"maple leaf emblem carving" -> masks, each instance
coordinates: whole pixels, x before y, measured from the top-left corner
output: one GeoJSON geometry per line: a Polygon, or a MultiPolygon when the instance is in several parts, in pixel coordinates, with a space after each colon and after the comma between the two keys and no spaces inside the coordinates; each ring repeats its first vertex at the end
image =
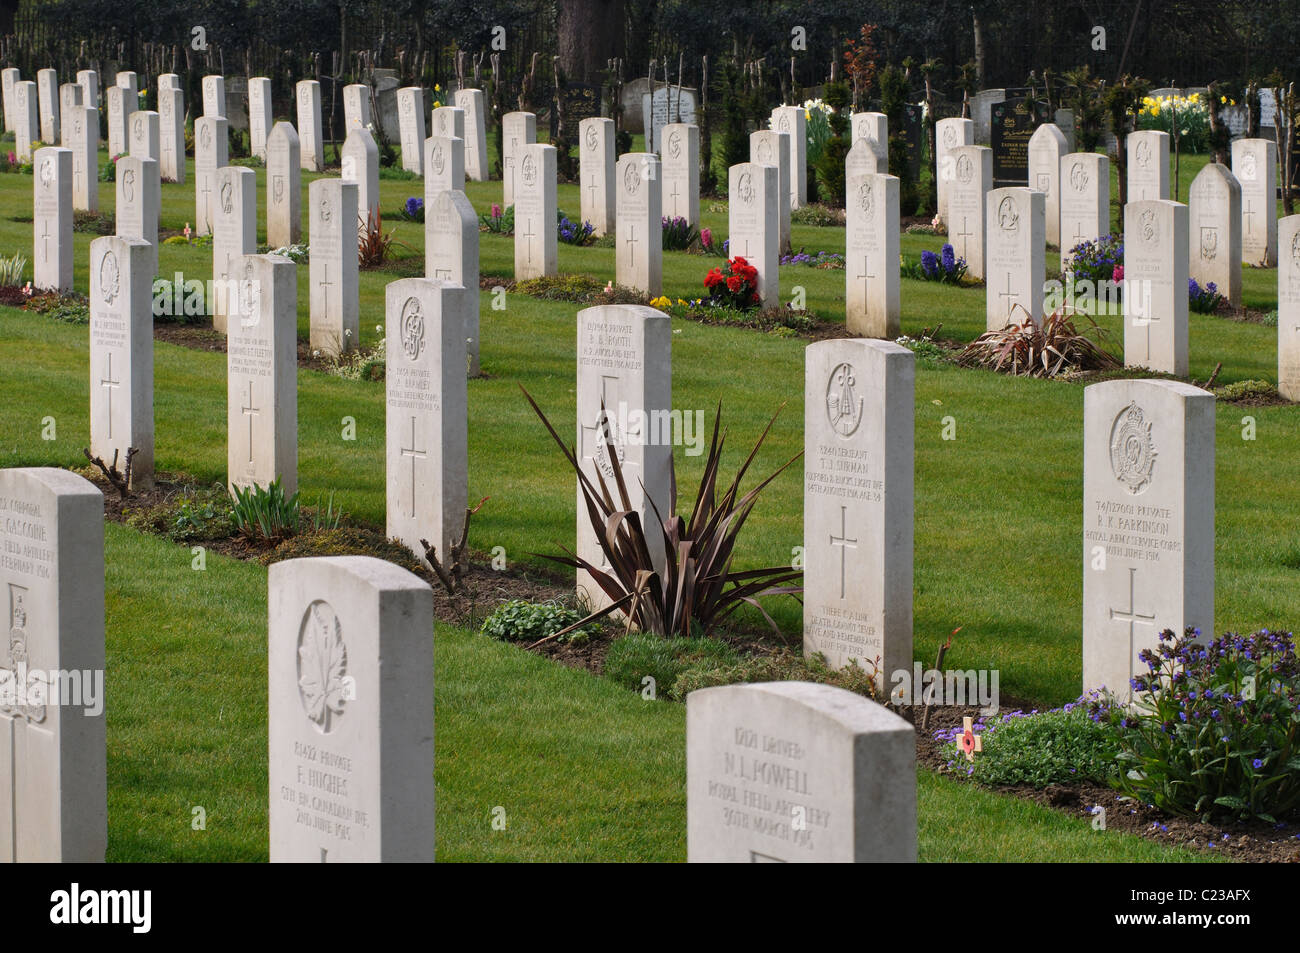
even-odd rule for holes
{"type": "Polygon", "coordinates": [[[322,733],[328,734],[332,729],[334,719],[343,714],[347,691],[347,652],[336,613],[328,603],[318,599],[308,607],[301,624],[298,648],[298,684],[304,711],[322,733]]]}

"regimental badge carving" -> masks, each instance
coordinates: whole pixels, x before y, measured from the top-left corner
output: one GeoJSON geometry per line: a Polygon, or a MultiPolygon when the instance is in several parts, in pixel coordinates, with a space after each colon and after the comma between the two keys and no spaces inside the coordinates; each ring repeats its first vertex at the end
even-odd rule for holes
{"type": "Polygon", "coordinates": [[[56,163],[55,159],[47,155],[41,164],[40,175],[40,179],[42,186],[48,189],[53,185],[56,175],[56,163]]]}
{"type": "Polygon", "coordinates": [[[123,196],[126,202],[134,202],[135,198],[134,194],[135,174],[133,170],[128,169],[123,173],[122,184],[123,196]]]}
{"type": "Polygon", "coordinates": [[[1069,175],[1069,180],[1071,187],[1075,192],[1080,193],[1084,192],[1090,180],[1086,164],[1080,161],[1072,163],[1069,175]]]}
{"type": "Polygon", "coordinates": [[[629,195],[634,195],[638,192],[641,181],[641,174],[638,162],[628,162],[625,166],[623,177],[623,181],[625,189],[629,195]]]}
{"type": "Polygon", "coordinates": [[[21,717],[32,723],[40,724],[46,718],[45,693],[46,686],[40,674],[30,671],[32,664],[28,650],[28,623],[27,588],[10,583],[9,588],[9,618],[8,637],[3,646],[4,658],[0,660],[0,670],[7,685],[6,690],[14,693],[15,705],[0,705],[0,712],[13,717],[21,717]],[[21,676],[26,671],[25,682],[21,676]]]}
{"type": "Polygon", "coordinates": [[[200,131],[200,143],[205,150],[209,149],[212,145],[212,131],[211,124],[204,123],[200,131]]]}
{"type": "Polygon", "coordinates": [[[963,154],[957,158],[955,172],[958,181],[963,184],[969,184],[973,177],[973,163],[968,155],[963,154]]]}
{"type": "Polygon", "coordinates": [[[1240,178],[1245,181],[1255,181],[1257,173],[1257,156],[1252,152],[1246,152],[1242,155],[1241,174],[1240,178]]]}
{"type": "Polygon", "coordinates": [[[434,146],[431,152],[431,164],[436,174],[443,175],[445,168],[445,150],[440,144],[434,146]]]}
{"type": "Polygon", "coordinates": [[[681,132],[675,131],[669,136],[668,147],[668,151],[672,158],[678,158],[681,153],[681,132]]]}
{"type": "Polygon", "coordinates": [[[1155,222],[1155,212],[1151,209],[1144,209],[1139,216],[1140,233],[1143,243],[1157,247],[1159,243],[1159,234],[1155,222]]]}
{"type": "Polygon", "coordinates": [[[274,202],[278,204],[282,202],[284,198],[285,176],[278,174],[273,176],[272,193],[274,202]]]}
{"type": "Polygon", "coordinates": [[[254,266],[250,263],[245,263],[240,288],[240,302],[241,326],[245,328],[255,327],[260,323],[261,311],[261,292],[260,283],[256,279],[254,266]]]}
{"type": "Polygon", "coordinates": [[[133,124],[133,135],[136,141],[142,141],[144,137],[143,119],[137,118],[133,124]]]}
{"type": "Polygon", "coordinates": [[[756,158],[759,163],[767,165],[773,164],[773,152],[770,140],[765,137],[759,141],[756,158]]]}
{"type": "Polygon", "coordinates": [[[869,217],[873,214],[874,208],[874,191],[870,182],[860,185],[858,199],[861,209],[865,216],[869,217]]]}
{"type": "Polygon", "coordinates": [[[753,184],[751,172],[746,171],[739,176],[737,184],[737,194],[743,205],[748,205],[752,204],[755,196],[755,190],[753,184]]]}
{"type": "Polygon", "coordinates": [[[783,114],[780,119],[777,131],[789,133],[791,129],[790,119],[788,115],[783,114]]]}
{"type": "Polygon", "coordinates": [[[1218,242],[1218,226],[1200,226],[1200,256],[1202,260],[1211,261],[1216,258],[1218,242]]]}
{"type": "Polygon", "coordinates": [[[308,87],[305,86],[299,89],[299,99],[301,104],[305,107],[309,105],[310,101],[310,92],[308,87]]]}
{"type": "Polygon", "coordinates": [[[536,161],[532,153],[524,156],[521,165],[521,173],[524,183],[529,186],[533,185],[537,178],[537,172],[536,161]]]}
{"type": "Polygon", "coordinates": [[[409,360],[414,361],[419,358],[425,347],[425,321],[422,310],[421,302],[416,297],[409,297],[403,306],[400,324],[401,341],[404,352],[409,360]]]}
{"type": "Polygon", "coordinates": [[[587,127],[585,135],[585,144],[590,151],[594,151],[598,148],[599,142],[599,138],[596,127],[594,124],[587,127]]]}
{"type": "Polygon", "coordinates": [[[1149,141],[1145,138],[1138,141],[1135,152],[1137,165],[1144,169],[1150,167],[1151,157],[1151,147],[1149,141]]]}
{"type": "Polygon", "coordinates": [[[1110,437],[1110,462],[1116,479],[1126,487],[1131,494],[1136,495],[1144,491],[1150,483],[1157,454],[1153,444],[1151,423],[1147,421],[1145,412],[1133,401],[1120,411],[1112,425],[1110,437]]]}
{"type": "Polygon", "coordinates": [[[1300,231],[1298,231],[1293,239],[1291,246],[1291,254],[1294,267],[1300,270],[1300,231]]]}
{"type": "Polygon", "coordinates": [[[852,365],[846,362],[838,364],[832,371],[828,383],[826,396],[828,421],[837,434],[843,437],[849,437],[857,430],[862,420],[864,399],[856,393],[856,374],[852,365]]]}
{"type": "Polygon", "coordinates": [[[950,149],[956,146],[957,138],[957,134],[956,130],[951,124],[945,127],[943,134],[943,141],[945,148],[950,149]]]}
{"type": "Polygon", "coordinates": [[[230,216],[233,212],[233,183],[228,180],[222,183],[220,190],[220,198],[222,213],[230,216]]]}
{"type": "Polygon", "coordinates": [[[322,223],[328,224],[332,218],[332,208],[328,197],[322,197],[319,208],[319,213],[322,223]]]}
{"type": "Polygon", "coordinates": [[[337,615],[328,602],[317,599],[309,605],[302,619],[298,641],[298,662],[297,669],[299,693],[304,712],[321,734],[329,734],[344,713],[350,685],[347,669],[347,650],[337,615]]]}
{"type": "Polygon", "coordinates": [[[1051,174],[1039,172],[1036,177],[1036,190],[1051,195],[1051,174]]]}
{"type": "Polygon", "coordinates": [[[105,304],[110,306],[114,303],[120,292],[120,270],[114,251],[107,251],[102,258],[99,273],[99,281],[101,293],[105,304]]]}
{"type": "Polygon", "coordinates": [[[999,226],[1004,232],[1015,232],[1018,228],[1019,216],[1018,207],[1014,197],[1010,196],[1004,196],[999,205],[997,218],[999,226]]]}

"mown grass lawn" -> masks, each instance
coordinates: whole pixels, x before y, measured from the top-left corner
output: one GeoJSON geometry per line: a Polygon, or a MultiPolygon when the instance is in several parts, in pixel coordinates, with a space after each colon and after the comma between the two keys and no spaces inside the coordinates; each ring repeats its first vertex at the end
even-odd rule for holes
{"type": "MultiPolygon", "coordinates": [[[[916,658],[928,661],[953,627],[963,627],[945,663],[955,668],[1000,668],[1002,694],[1048,705],[1072,699],[1080,690],[1082,387],[921,365],[916,384],[916,658]],[[956,419],[957,440],[940,439],[945,416],[956,419]]],[[[111,859],[265,859],[265,569],[209,556],[207,572],[192,572],[188,550],[111,525],[107,536],[111,859]],[[208,831],[190,831],[192,807],[208,811],[208,831]]],[[[437,633],[439,851],[443,859],[681,859],[684,853],[683,709],[671,704],[649,705],[613,685],[450,627],[437,633]],[[504,807],[510,826],[495,833],[488,822],[495,806],[504,807]]],[[[482,379],[470,381],[470,498],[491,497],[475,520],[470,542],[480,553],[502,545],[512,563],[538,563],[533,553],[571,542],[574,532],[572,478],[518,391],[525,385],[563,430],[574,415],[574,306],[509,295],[501,312],[482,295],[482,379]]],[[[1296,409],[1219,406],[1217,436],[1217,629],[1291,626],[1300,609],[1299,573],[1283,563],[1300,511],[1296,409]],[[1256,440],[1241,439],[1246,415],[1256,420],[1256,440]]],[[[674,407],[710,414],[719,401],[731,432],[729,461],[737,464],[772,412],[785,405],[759,466],[774,467],[802,449],[803,341],[742,330],[673,322],[674,407]]],[[[0,465],[82,465],[87,438],[87,330],[0,307],[0,465]],[[41,439],[46,416],[56,419],[57,440],[41,439]]],[[[920,773],[922,859],[1177,859],[1183,856],[1143,841],[1094,831],[1065,817],[920,773]]],[[[299,377],[300,480],[307,503],[331,492],[354,517],[382,526],[384,514],[383,386],[303,370],[299,377]],[[356,440],[343,440],[344,417],[356,419],[356,440]]],[[[220,482],[225,472],[225,356],[159,344],[155,350],[158,467],[220,482]]],[[[1204,380],[1221,360],[1220,382],[1276,377],[1276,329],[1193,315],[1191,331],[1192,377],[1204,380]]],[[[801,538],[801,478],[797,467],[773,484],[750,522],[742,560],[750,565],[788,561],[801,538]]],[[[983,330],[984,291],[903,281],[903,332],[944,324],[944,335],[969,340],[983,330]]],[[[0,177],[0,254],[31,251],[31,177],[0,177]]],[[[811,311],[842,320],[843,272],[786,267],[781,276],[783,293],[803,285],[811,311]]],[[[665,256],[665,292],[695,298],[710,260],[672,252],[665,256]]],[[[378,342],[388,273],[368,272],[361,279],[362,345],[378,342]]],[[[211,275],[211,250],[163,245],[159,270],[204,279],[211,275]]],[[[611,249],[560,247],[560,270],[614,278],[611,249]]],[[[186,185],[163,187],[163,227],[180,228],[193,219],[193,175],[186,185]]],[[[1274,308],[1276,272],[1246,270],[1245,295],[1249,307],[1274,308]]],[[[482,272],[512,274],[511,239],[483,235],[482,272]]],[[[795,226],[795,247],[843,251],[843,229],[795,226]]],[[[380,187],[387,223],[422,182],[384,179],[380,187]]],[[[497,183],[470,184],[469,196],[481,213],[501,197],[497,183]]],[[[790,602],[773,607],[783,630],[798,639],[799,609],[790,602]]],[[[89,235],[77,233],[77,287],[85,292],[89,235]]],[[[677,450],[680,484],[692,487],[701,461],[677,450]]],[[[396,236],[422,257],[422,228],[402,222],[396,236]]],[[[939,247],[939,237],[903,235],[904,254],[939,247]]],[[[726,235],[726,216],[704,199],[705,224],[726,235]]],[[[307,334],[306,268],[299,269],[300,334],[307,334]]],[[[576,186],[560,186],[560,207],[577,214],[576,186]]],[[[112,187],[101,183],[101,206],[112,211],[112,187]]],[[[1183,161],[1183,196],[1194,163],[1183,161]]]]}

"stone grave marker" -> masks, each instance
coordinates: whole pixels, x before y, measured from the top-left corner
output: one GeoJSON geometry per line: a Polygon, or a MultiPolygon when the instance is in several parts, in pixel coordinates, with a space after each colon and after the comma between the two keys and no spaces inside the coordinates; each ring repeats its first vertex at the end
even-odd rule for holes
{"type": "Polygon", "coordinates": [[[65,292],[73,290],[73,238],[72,151],[67,148],[48,146],[37,150],[33,164],[33,289],[65,292]]]}
{"type": "Polygon", "coordinates": [[[455,106],[465,111],[465,164],[467,177],[475,181],[487,181],[489,177],[487,159],[485,112],[483,92],[477,89],[462,89],[455,92],[455,106]]]}
{"type": "Polygon", "coordinates": [[[228,166],[218,170],[212,235],[214,301],[213,306],[214,330],[226,332],[230,314],[237,313],[237,283],[241,276],[239,270],[242,258],[257,253],[257,212],[256,173],[252,168],[228,166]]]}
{"type": "Polygon", "coordinates": [[[615,125],[613,119],[589,118],[581,121],[579,127],[580,207],[583,220],[592,224],[594,236],[602,236],[614,232],[616,203],[615,190],[615,125]]]}
{"type": "Polygon", "coordinates": [[[536,115],[530,112],[511,112],[502,117],[502,163],[503,185],[503,208],[515,204],[515,195],[517,184],[518,169],[524,147],[536,142],[536,115]]]}
{"type": "Polygon", "coordinates": [[[424,110],[424,90],[419,87],[405,87],[397,91],[402,168],[419,175],[423,175],[423,163],[422,148],[426,137],[424,110]]]}
{"type": "Polygon", "coordinates": [[[210,234],[215,217],[217,171],[228,165],[228,122],[225,118],[204,116],[196,119],[194,124],[196,197],[196,214],[195,231],[197,235],[210,234]]]}
{"type": "Polygon", "coordinates": [[[1127,202],[1157,199],[1168,200],[1170,196],[1169,171],[1170,139],[1167,133],[1156,130],[1130,132],[1126,140],[1127,202]]]}
{"type": "Polygon", "coordinates": [[[985,146],[971,145],[956,147],[952,153],[953,178],[948,195],[948,239],[957,257],[965,260],[969,277],[980,279],[985,278],[986,203],[993,184],[993,165],[992,150],[985,146]]]}
{"type": "Polygon", "coordinates": [[[116,234],[121,237],[144,240],[149,243],[150,280],[158,274],[158,226],[161,202],[161,191],[157,159],[126,155],[118,160],[115,179],[115,218],[116,234]]]}
{"type": "Polygon", "coordinates": [[[757,270],[758,292],[763,309],[779,305],[779,205],[782,199],[778,192],[778,171],[777,167],[753,163],[742,163],[729,167],[728,237],[730,258],[742,257],[757,270]]]}
{"type": "Polygon", "coordinates": [[[846,178],[846,325],[851,334],[861,337],[895,339],[901,334],[899,223],[899,180],[895,176],[873,173],[846,178]]]}
{"type": "Polygon", "coordinates": [[[426,200],[425,213],[425,269],[426,277],[462,287],[463,335],[465,342],[467,374],[476,378],[480,373],[479,316],[480,293],[479,282],[479,235],[477,214],[463,191],[445,189],[426,200]]]}
{"type": "Polygon", "coordinates": [[[282,120],[274,125],[268,138],[266,171],[267,193],[266,201],[267,243],[273,249],[282,248],[298,243],[301,238],[301,176],[300,145],[297,133],[292,124],[282,120]]]}
{"type": "Polygon", "coordinates": [[[320,83],[315,80],[304,80],[297,83],[295,91],[297,111],[297,131],[299,143],[299,154],[301,170],[321,173],[324,169],[324,153],[320,90],[320,83]]]}
{"type": "Polygon", "coordinates": [[[986,314],[988,330],[998,330],[1010,323],[1021,324],[1027,320],[1042,323],[1045,273],[1045,194],[1033,189],[1018,187],[994,189],[986,194],[986,314]]]}
{"type": "Polygon", "coordinates": [[[248,80],[247,96],[250,139],[250,150],[253,155],[265,161],[268,137],[273,124],[272,101],[272,87],[270,77],[253,77],[248,80]]]}
{"type": "Polygon", "coordinates": [[[669,219],[683,218],[692,227],[698,229],[700,224],[699,195],[699,127],[688,123],[672,123],[663,127],[661,138],[661,153],[663,216],[669,219]]]}
{"type": "Polygon", "coordinates": [[[358,212],[358,185],[338,179],[323,178],[309,184],[309,236],[310,347],[326,355],[338,356],[356,347],[359,333],[358,212]]]}
{"type": "Polygon", "coordinates": [[[806,113],[802,106],[779,106],[772,111],[771,128],[791,135],[791,157],[790,204],[793,209],[800,208],[807,204],[807,148],[806,113]]]}
{"type": "Polygon", "coordinates": [[[1242,138],[1231,142],[1232,170],[1241,188],[1242,219],[1241,240],[1242,263],[1258,267],[1276,267],[1278,258],[1277,212],[1277,144],[1271,140],[1261,138],[1251,139],[1242,138]]]}
{"type": "Polygon", "coordinates": [[[1124,279],[1123,298],[1125,310],[1124,348],[1125,366],[1144,367],[1181,376],[1188,375],[1188,260],[1185,254],[1187,248],[1188,206],[1163,200],[1129,202],[1124,209],[1124,279]]]}
{"type": "Polygon", "coordinates": [[[378,148],[370,132],[359,127],[349,131],[341,154],[341,176],[344,181],[355,182],[358,186],[358,228],[363,235],[369,227],[378,227],[380,219],[379,164],[378,148]]]}
{"type": "Polygon", "coordinates": [[[974,124],[972,120],[960,118],[940,119],[936,125],[936,146],[935,173],[937,184],[938,213],[945,226],[951,225],[948,213],[948,200],[955,174],[955,163],[954,150],[960,147],[974,144],[974,124]]]}
{"type": "MultiPolygon", "coordinates": [[[[651,153],[626,153],[618,159],[616,175],[617,184],[616,229],[616,283],[621,286],[638,289],[652,299],[662,294],[662,174],[660,158],[651,153]]],[[[665,131],[665,139],[671,134],[665,131]]]]}
{"type": "Polygon", "coordinates": [[[1060,206],[1061,198],[1060,174],[1062,157],[1068,153],[1068,145],[1062,131],[1054,123],[1046,123],[1037,127],[1032,134],[1028,148],[1028,187],[1045,194],[1045,236],[1048,244],[1061,248],[1060,206]]]}
{"type": "Polygon", "coordinates": [[[515,213],[514,262],[516,280],[558,274],[556,172],[556,147],[540,144],[530,144],[523,147],[519,160],[518,188],[514,198],[515,213]]]}
{"type": "Polygon", "coordinates": [[[1189,274],[1203,289],[1211,282],[1235,309],[1241,307],[1242,277],[1242,188],[1228,167],[1209,162],[1196,176],[1189,189],[1189,274]]]}

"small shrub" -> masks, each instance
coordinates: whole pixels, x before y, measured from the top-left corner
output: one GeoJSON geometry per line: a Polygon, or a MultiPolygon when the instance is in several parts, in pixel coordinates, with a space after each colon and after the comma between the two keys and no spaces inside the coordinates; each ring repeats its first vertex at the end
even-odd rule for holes
{"type": "Polygon", "coordinates": [[[396,165],[390,164],[382,164],[378,171],[378,177],[382,180],[391,180],[410,181],[419,179],[421,177],[413,172],[396,165]]]}
{"type": "Polygon", "coordinates": [[[370,348],[355,348],[333,359],[333,363],[327,366],[328,373],[348,380],[361,381],[382,381],[386,379],[386,348],[382,342],[370,348]]]}
{"type": "Polygon", "coordinates": [[[1209,282],[1202,288],[1194,278],[1189,278],[1189,310],[1199,313],[1212,313],[1217,310],[1225,298],[1217,292],[1217,285],[1213,282],[1209,282]]]}
{"type": "Polygon", "coordinates": [[[1262,315],[1261,319],[1261,323],[1269,327],[1277,327],[1279,315],[1277,309],[1274,309],[1262,315]]]}
{"type": "Polygon", "coordinates": [[[592,276],[584,274],[566,274],[568,275],[542,276],[517,282],[514,291],[544,300],[565,301],[576,303],[591,303],[602,293],[606,286],[592,276]]]}
{"type": "Polygon", "coordinates": [[[645,632],[633,631],[615,640],[610,645],[604,666],[604,674],[618,685],[639,693],[644,689],[643,680],[648,676],[654,679],[655,691],[658,697],[681,699],[674,689],[682,673],[697,669],[701,670],[700,678],[704,678],[703,672],[734,668],[740,661],[738,654],[729,644],[716,639],[704,637],[680,637],[666,638],[645,632]]]}
{"type": "Polygon", "coordinates": [[[799,252],[783,256],[779,260],[780,265],[798,265],[825,270],[845,268],[845,255],[833,252],[821,251],[809,254],[801,248],[799,252]]]}
{"type": "Polygon", "coordinates": [[[956,285],[960,284],[967,270],[965,259],[956,257],[953,247],[945,242],[939,254],[924,249],[918,261],[904,261],[902,269],[903,275],[917,280],[930,281],[956,285]]]}
{"type": "Polygon", "coordinates": [[[425,215],[424,202],[422,198],[414,197],[409,197],[406,201],[400,213],[402,218],[410,222],[423,223],[425,220],[425,215]]]}
{"type": "Polygon", "coordinates": [[[299,493],[286,497],[283,486],[278,478],[266,486],[233,487],[235,498],[231,516],[238,534],[253,543],[276,542],[298,534],[300,522],[299,493]]]}
{"type": "Polygon", "coordinates": [[[703,282],[712,305],[742,311],[759,306],[760,299],[757,289],[757,269],[748,263],[745,258],[738,256],[729,260],[720,268],[712,268],[706,275],[703,282]]]}
{"type": "Polygon", "coordinates": [[[844,210],[831,207],[827,205],[813,203],[791,210],[791,224],[825,227],[844,226],[846,221],[844,210]]]}
{"type": "Polygon", "coordinates": [[[1232,383],[1215,388],[1213,392],[1217,399],[1230,402],[1249,403],[1272,403],[1281,401],[1281,396],[1274,385],[1266,381],[1260,380],[1246,380],[1232,383]]]}
{"type": "Polygon", "coordinates": [[[273,249],[269,249],[267,253],[278,256],[285,257],[297,264],[304,264],[309,262],[309,245],[298,243],[273,249]]]}
{"type": "Polygon", "coordinates": [[[944,743],[948,769],[984,785],[1027,785],[1040,789],[1050,784],[1107,783],[1116,776],[1115,761],[1120,745],[1115,729],[1100,711],[1089,712],[1089,703],[1101,701],[1098,693],[1092,693],[1060,708],[1049,711],[1017,711],[979,718],[971,727],[981,739],[982,748],[972,761],[968,761],[956,743],[963,731],[961,726],[935,733],[935,739],[944,743]]]}
{"type": "Polygon", "coordinates": [[[0,256],[0,287],[10,287],[21,286],[23,282],[23,273],[28,260],[20,253],[16,253],[8,257],[0,256]]]}
{"type": "Polygon", "coordinates": [[[71,324],[85,325],[89,324],[89,314],[88,299],[79,293],[71,292],[59,294],[53,292],[33,295],[26,305],[26,310],[41,314],[53,320],[71,324]]]}
{"type": "MultiPolygon", "coordinates": [[[[537,603],[520,600],[511,600],[500,605],[485,620],[480,631],[484,634],[504,641],[530,644],[559,632],[583,619],[582,612],[553,601],[537,603]]],[[[560,637],[557,641],[579,644],[587,640],[594,628],[581,628],[560,637]]]]}
{"type": "Polygon", "coordinates": [[[102,236],[115,234],[115,220],[110,216],[102,213],[83,210],[74,210],[73,217],[73,231],[78,232],[89,233],[102,236]]]}
{"type": "Polygon", "coordinates": [[[674,218],[662,217],[662,247],[664,251],[685,251],[699,238],[699,232],[684,218],[679,216],[674,218]]]}
{"type": "Polygon", "coordinates": [[[1087,279],[1095,284],[1102,281],[1121,281],[1123,276],[1124,247],[1122,235],[1112,233],[1107,235],[1081,242],[1068,249],[1069,263],[1068,269],[1073,275],[1076,283],[1087,279]]]}
{"type": "Polygon", "coordinates": [[[127,524],[137,530],[165,537],[177,543],[228,538],[235,532],[228,492],[221,484],[208,487],[187,487],[157,505],[133,509],[125,515],[127,524]]]}
{"type": "Polygon", "coordinates": [[[947,361],[947,354],[942,347],[930,337],[926,336],[915,338],[904,335],[897,338],[895,342],[908,348],[913,351],[919,361],[929,366],[934,366],[947,361]]]}
{"type": "Polygon", "coordinates": [[[410,248],[403,243],[394,241],[394,232],[384,233],[382,229],[382,213],[376,212],[368,215],[360,230],[358,241],[358,262],[361,269],[374,269],[382,267],[394,257],[393,251],[395,247],[410,248]]]}
{"type": "Polygon", "coordinates": [[[489,213],[480,216],[480,230],[506,236],[514,234],[514,205],[508,206],[503,211],[499,203],[492,203],[489,213]]]}
{"type": "Polygon", "coordinates": [[[1120,732],[1120,769],[1113,783],[1123,793],[1175,815],[1211,820],[1256,818],[1273,824],[1300,805],[1300,668],[1292,633],[1263,630],[1244,637],[1230,633],[1206,643],[1199,640],[1199,631],[1188,630],[1181,639],[1165,629],[1156,650],[1144,649],[1140,655],[1148,670],[1132,679],[1133,705],[1130,709],[1109,708],[1103,711],[1120,732]]]}
{"type": "Polygon", "coordinates": [[[99,181],[104,182],[116,182],[116,165],[119,159],[123,158],[125,154],[119,154],[113,156],[100,167],[98,174],[99,181]]]}
{"type": "Polygon", "coordinates": [[[841,669],[831,669],[820,652],[807,659],[800,653],[783,648],[770,654],[749,656],[741,659],[733,665],[698,665],[684,670],[677,678],[670,691],[670,697],[682,701],[691,692],[699,689],[724,685],[773,681],[808,681],[836,686],[875,700],[874,668],[870,671],[863,668],[854,660],[841,669]]]}
{"type": "MultiPolygon", "coordinates": [[[[1123,364],[1084,333],[1079,333],[1073,322],[1062,312],[1058,311],[1045,318],[1040,326],[1027,317],[1023,324],[1008,323],[1004,328],[985,332],[968,344],[959,354],[957,360],[962,366],[981,367],[1018,376],[1053,377],[1080,370],[1105,370],[1119,368],[1123,364]]],[[[1100,339],[1107,331],[1090,318],[1092,332],[1100,339]]]]}
{"type": "Polygon", "coordinates": [[[288,559],[323,556],[364,555],[376,557],[400,566],[414,573],[427,575],[427,570],[404,545],[386,538],[380,533],[360,527],[340,527],[331,529],[307,529],[295,536],[282,541],[274,548],[260,555],[257,560],[265,566],[288,559]]]}

